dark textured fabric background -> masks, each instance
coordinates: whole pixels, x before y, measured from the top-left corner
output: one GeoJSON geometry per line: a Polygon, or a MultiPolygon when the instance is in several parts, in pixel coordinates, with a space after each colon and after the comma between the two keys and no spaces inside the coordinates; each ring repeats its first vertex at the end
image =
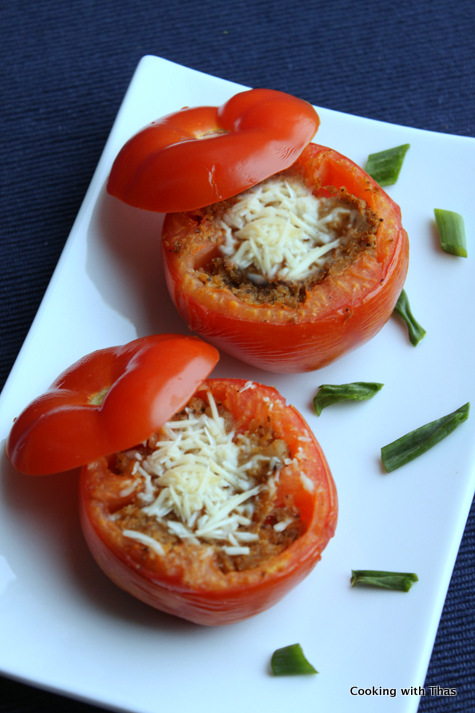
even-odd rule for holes
{"type": "MultiPolygon", "coordinates": [[[[289,1],[182,0],[176,3],[151,0],[5,0],[0,5],[0,60],[1,82],[0,125],[1,276],[0,289],[0,387],[6,378],[30,326],[74,220],[136,65],[144,54],[154,54],[195,69],[250,86],[265,86],[283,90],[330,109],[435,131],[475,137],[475,9],[472,1],[419,0],[379,1],[375,0],[289,1]]],[[[421,700],[420,713],[475,711],[473,618],[475,519],[472,510],[451,583],[425,685],[457,687],[457,698],[426,697],[421,700]]],[[[0,678],[0,713],[94,713],[99,709],[0,678]]]]}

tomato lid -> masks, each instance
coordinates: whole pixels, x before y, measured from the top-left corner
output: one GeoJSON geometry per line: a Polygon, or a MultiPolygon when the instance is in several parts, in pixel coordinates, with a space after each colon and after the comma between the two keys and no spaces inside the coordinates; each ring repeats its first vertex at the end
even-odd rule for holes
{"type": "Polygon", "coordinates": [[[63,372],[45,393],[32,401],[14,422],[6,444],[6,453],[13,466],[21,472],[32,475],[48,475],[91,463],[101,457],[133,447],[145,440],[175,414],[182,409],[219,360],[219,353],[214,347],[196,337],[170,334],[163,334],[139,338],[125,345],[98,350],[84,357],[63,372]]]}
{"type": "Polygon", "coordinates": [[[185,108],[154,121],[136,134],[122,147],[112,166],[107,185],[107,191],[127,204],[140,209],[165,213],[190,211],[230,198],[292,165],[315,134],[320,122],[314,107],[306,101],[280,91],[259,88],[238,92],[220,107],[208,106],[185,108]]]}

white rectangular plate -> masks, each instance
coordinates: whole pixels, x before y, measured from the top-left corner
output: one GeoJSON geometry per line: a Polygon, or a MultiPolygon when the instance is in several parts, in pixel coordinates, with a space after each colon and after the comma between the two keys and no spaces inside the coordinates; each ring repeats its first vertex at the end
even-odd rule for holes
{"type": "MultiPolygon", "coordinates": [[[[406,288],[414,311],[428,333],[416,349],[410,345],[403,325],[394,317],[372,342],[317,373],[280,377],[253,369],[223,354],[215,375],[249,378],[276,386],[305,416],[327,455],[339,491],[340,511],[337,533],[314,572],[276,607],[250,620],[224,628],[199,628],[155,612],[115,588],[96,567],[82,539],[77,516],[76,477],[29,478],[13,472],[3,456],[0,466],[0,669],[5,675],[107,707],[140,713],[170,710],[201,713],[236,712],[265,708],[277,713],[299,710],[416,712],[418,694],[403,695],[401,688],[423,686],[442,607],[474,491],[475,417],[428,453],[390,475],[382,474],[379,448],[412,429],[452,411],[475,397],[473,309],[475,304],[474,247],[469,240],[469,259],[454,258],[440,251],[432,214],[436,206],[463,214],[469,239],[475,228],[473,193],[475,141],[372,121],[318,108],[322,124],[316,139],[364,165],[369,153],[405,143],[411,143],[398,182],[387,191],[400,205],[412,248],[406,288]],[[312,398],[321,383],[343,383],[361,380],[382,382],[385,388],[370,402],[327,408],[318,419],[312,411],[312,398]],[[421,580],[407,593],[350,588],[350,571],[357,568],[415,571],[421,580]],[[268,662],[274,649],[298,641],[320,675],[279,679],[269,676],[268,662]],[[387,695],[352,695],[352,689],[388,688],[387,695]]],[[[1,396],[0,438],[6,438],[14,417],[68,365],[90,351],[154,332],[187,332],[170,301],[162,277],[159,246],[161,218],[130,209],[104,194],[104,185],[114,157],[127,138],[150,121],[186,105],[221,104],[242,87],[154,57],[145,57],[139,64],[44,300],[1,396]]]]}

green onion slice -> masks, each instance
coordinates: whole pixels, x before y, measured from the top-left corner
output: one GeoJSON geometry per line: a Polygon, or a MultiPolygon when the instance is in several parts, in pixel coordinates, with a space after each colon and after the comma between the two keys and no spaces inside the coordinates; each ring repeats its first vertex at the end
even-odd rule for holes
{"type": "Polygon", "coordinates": [[[405,323],[407,327],[409,339],[412,345],[416,346],[426,334],[426,330],[418,323],[412,313],[409,301],[405,290],[402,290],[394,309],[394,311],[405,323]]]}
{"type": "Polygon", "coordinates": [[[391,472],[420,456],[446,437],[462,423],[468,419],[470,406],[468,402],[452,413],[431,422],[412,431],[393,442],[381,448],[381,458],[386,472],[391,472]]]}
{"type": "Polygon", "coordinates": [[[371,399],[383,386],[383,384],[374,382],[355,382],[339,385],[325,384],[320,386],[318,392],[314,398],[313,402],[316,413],[319,417],[324,408],[338,402],[345,401],[361,401],[371,399]]]}
{"type": "Polygon", "coordinates": [[[409,591],[413,584],[418,581],[418,576],[413,573],[369,570],[352,570],[351,579],[351,586],[362,585],[370,586],[405,592],[409,591]]]}
{"type": "Polygon", "coordinates": [[[376,153],[369,154],[365,169],[365,171],[381,186],[393,185],[397,180],[406,154],[411,144],[405,144],[376,153]]]}
{"type": "Polygon", "coordinates": [[[459,257],[467,257],[467,252],[465,230],[463,217],[459,214],[452,211],[441,209],[434,209],[434,213],[439,234],[441,248],[446,252],[459,257]]]}
{"type": "Polygon", "coordinates": [[[273,654],[271,660],[271,669],[274,676],[313,674],[319,673],[307,660],[300,644],[293,644],[276,650],[273,654]]]}

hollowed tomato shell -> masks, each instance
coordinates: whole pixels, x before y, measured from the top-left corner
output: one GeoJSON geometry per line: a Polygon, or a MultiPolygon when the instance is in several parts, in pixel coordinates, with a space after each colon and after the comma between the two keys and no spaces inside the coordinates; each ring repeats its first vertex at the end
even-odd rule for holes
{"type": "Polygon", "coordinates": [[[205,398],[207,390],[233,414],[237,432],[244,432],[270,422],[276,438],[283,438],[289,447],[290,461],[280,472],[276,497],[276,504],[285,504],[290,497],[297,507],[305,527],[303,534],[280,554],[270,557],[255,567],[241,571],[222,572],[215,563],[211,548],[200,545],[176,547],[161,555],[130,538],[124,536],[111,515],[124,501],[120,479],[109,470],[107,459],[103,458],[81,470],[81,521],[87,543],[98,564],[111,580],[138,599],[159,610],[202,625],[228,624],[250,617],[272,606],[309,574],[321,557],[321,553],[334,533],[337,519],[337,493],[326,459],[312,432],[300,414],[273,388],[236,379],[208,379],[195,395],[205,398]]]}
{"type": "Polygon", "coordinates": [[[306,300],[296,307],[267,303],[256,303],[238,298],[231,290],[212,287],[199,279],[195,270],[216,254],[216,241],[200,231],[194,213],[170,213],[165,218],[162,235],[165,276],[171,297],[178,310],[191,329],[222,350],[256,367],[277,373],[304,372],[320,368],[369,340],[379,332],[389,318],[404,284],[408,268],[409,248],[407,233],[402,227],[400,208],[372,178],[348,158],[329,148],[309,143],[291,169],[297,171],[316,195],[343,190],[363,200],[380,219],[376,234],[376,249],[363,252],[343,270],[331,272],[317,285],[308,291],[306,300]]]}

